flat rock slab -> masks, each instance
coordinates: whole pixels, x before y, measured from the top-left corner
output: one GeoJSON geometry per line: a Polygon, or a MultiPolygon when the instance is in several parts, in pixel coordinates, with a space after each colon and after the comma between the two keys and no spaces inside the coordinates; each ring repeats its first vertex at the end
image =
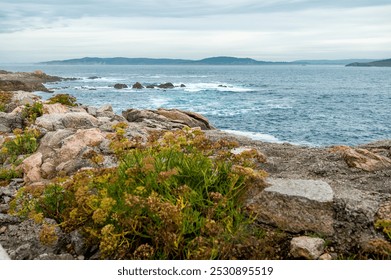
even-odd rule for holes
{"type": "Polygon", "coordinates": [[[248,201],[247,205],[252,209],[257,216],[258,221],[264,223],[275,226],[285,231],[294,232],[311,231],[321,234],[331,236],[334,232],[333,226],[334,222],[333,215],[333,198],[334,194],[332,189],[326,182],[315,180],[270,179],[267,182],[271,185],[265,189],[255,197],[248,201]]]}
{"type": "Polygon", "coordinates": [[[0,244],[0,260],[10,260],[10,259],[7,253],[0,244]]]}

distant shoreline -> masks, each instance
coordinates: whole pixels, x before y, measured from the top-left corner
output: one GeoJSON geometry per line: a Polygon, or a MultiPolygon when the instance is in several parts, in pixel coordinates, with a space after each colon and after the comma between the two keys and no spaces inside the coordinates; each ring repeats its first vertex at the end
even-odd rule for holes
{"type": "Polygon", "coordinates": [[[182,59],[158,58],[137,58],[115,57],[111,58],[89,57],[61,60],[46,61],[37,63],[43,65],[167,65],[225,65],[229,66],[250,65],[345,65],[355,63],[369,63],[375,60],[373,59],[353,59],[331,60],[298,60],[289,62],[285,61],[262,61],[249,58],[242,58],[222,56],[218,57],[211,57],[198,60],[182,59]]]}

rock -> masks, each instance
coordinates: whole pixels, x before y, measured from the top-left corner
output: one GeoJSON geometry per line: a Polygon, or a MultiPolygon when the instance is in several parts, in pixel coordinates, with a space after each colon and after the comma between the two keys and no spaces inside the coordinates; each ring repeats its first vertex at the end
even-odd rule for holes
{"type": "Polygon", "coordinates": [[[334,220],[333,201],[333,191],[329,185],[323,181],[313,180],[274,179],[273,179],[269,179],[268,182],[271,186],[266,188],[261,192],[246,203],[257,217],[258,221],[264,223],[275,226],[283,230],[294,232],[311,231],[328,236],[333,235],[334,231],[333,224],[334,220]]]}
{"type": "Polygon", "coordinates": [[[166,83],[158,85],[159,88],[165,89],[169,89],[174,88],[174,86],[171,82],[167,82],[169,83],[166,83]]]}
{"type": "Polygon", "coordinates": [[[20,91],[16,91],[18,92],[14,92],[14,94],[11,101],[19,105],[32,105],[40,99],[38,96],[30,92],[20,91]]]}
{"type": "Polygon", "coordinates": [[[118,83],[114,85],[114,88],[117,89],[122,89],[127,88],[129,87],[125,84],[122,84],[118,83]]]}
{"type": "Polygon", "coordinates": [[[75,259],[72,255],[67,253],[65,254],[59,254],[59,255],[51,253],[45,253],[40,255],[37,257],[33,259],[36,260],[75,260],[75,259]]]}
{"type": "Polygon", "coordinates": [[[104,105],[98,109],[97,108],[97,113],[109,112],[113,112],[113,109],[111,105],[107,104],[105,105],[104,105]]]}
{"type": "Polygon", "coordinates": [[[9,258],[8,254],[4,249],[0,243],[0,260],[10,260],[10,256],[9,258]]]}
{"type": "Polygon", "coordinates": [[[331,149],[332,152],[337,153],[341,153],[344,159],[348,166],[352,168],[356,168],[371,172],[386,169],[391,167],[391,159],[383,156],[378,155],[365,149],[357,148],[353,148],[345,146],[339,146],[331,149]]]}
{"type": "Polygon", "coordinates": [[[7,226],[2,226],[0,229],[0,234],[1,234],[5,233],[7,228],[5,227],[7,226]]]}
{"type": "Polygon", "coordinates": [[[99,122],[96,118],[92,116],[85,112],[70,112],[68,113],[62,113],[46,114],[36,119],[35,125],[39,127],[43,128],[49,131],[53,131],[66,128],[77,129],[86,129],[98,126],[99,122]]]}
{"type": "Polygon", "coordinates": [[[204,130],[214,129],[214,128],[209,122],[206,118],[199,114],[193,112],[183,111],[176,109],[157,109],[156,113],[165,117],[174,122],[178,122],[183,124],[189,127],[199,127],[204,130]]]}
{"type": "Polygon", "coordinates": [[[77,255],[85,255],[89,249],[82,235],[79,231],[76,230],[70,233],[71,240],[71,244],[73,248],[73,249],[77,255]]]}
{"type": "Polygon", "coordinates": [[[185,84],[181,84],[180,87],[183,88],[187,86],[185,84]]]}
{"type": "Polygon", "coordinates": [[[292,238],[290,252],[293,257],[296,258],[302,258],[310,260],[314,260],[319,258],[323,253],[324,249],[324,240],[320,238],[316,238],[304,236],[303,236],[292,238]]]}
{"type": "Polygon", "coordinates": [[[43,104],[43,110],[44,114],[60,114],[67,113],[70,111],[67,106],[64,105],[59,103],[54,103],[56,104],[43,104]]]}
{"type": "Polygon", "coordinates": [[[86,110],[88,113],[89,114],[95,117],[96,117],[97,113],[97,108],[91,106],[87,106],[86,110]]]}
{"type": "Polygon", "coordinates": [[[22,167],[24,174],[24,180],[26,183],[39,181],[43,178],[41,176],[41,172],[40,168],[42,164],[42,153],[38,152],[37,152],[25,159],[22,163],[22,167]]]}
{"type": "Polygon", "coordinates": [[[159,129],[168,129],[188,127],[199,127],[205,130],[210,129],[214,129],[207,119],[200,115],[195,113],[183,111],[175,109],[170,110],[166,109],[152,110],[144,110],[131,109],[122,112],[122,114],[128,122],[143,122],[147,127],[159,129]]]}
{"type": "Polygon", "coordinates": [[[96,113],[97,118],[101,117],[105,117],[110,118],[110,119],[115,117],[115,115],[113,111],[113,109],[111,105],[105,105],[96,110],[98,111],[96,113]]]}
{"type": "Polygon", "coordinates": [[[102,77],[94,76],[90,76],[92,77],[88,77],[88,79],[92,80],[99,79],[102,77]]]}
{"type": "Polygon", "coordinates": [[[8,113],[0,112],[0,132],[9,133],[7,132],[12,132],[14,129],[23,127],[23,120],[21,116],[21,114],[15,113],[8,113]]]}
{"type": "Polygon", "coordinates": [[[153,89],[158,86],[156,85],[148,85],[145,87],[149,89],[153,89]]]}
{"type": "Polygon", "coordinates": [[[3,246],[7,248],[10,258],[19,260],[24,259],[33,259],[45,253],[50,254],[57,253],[61,254],[66,242],[66,236],[57,225],[54,220],[44,219],[44,223],[47,225],[53,225],[54,227],[57,238],[52,244],[43,245],[40,241],[40,234],[43,226],[38,224],[31,220],[26,220],[20,223],[8,226],[8,228],[5,234],[0,235],[0,241],[3,246]]]}
{"type": "Polygon", "coordinates": [[[133,84],[132,88],[135,89],[143,89],[144,87],[141,83],[137,82],[134,84],[133,84]]]}
{"type": "Polygon", "coordinates": [[[29,92],[38,91],[49,92],[49,90],[39,82],[35,83],[27,83],[17,80],[0,80],[0,90],[7,91],[25,91],[29,92]]]}
{"type": "Polygon", "coordinates": [[[322,260],[332,260],[334,259],[332,255],[328,253],[325,253],[323,254],[317,259],[322,260]]]}
{"type": "Polygon", "coordinates": [[[18,217],[0,213],[0,225],[4,225],[13,224],[19,223],[20,221],[18,217]]]}

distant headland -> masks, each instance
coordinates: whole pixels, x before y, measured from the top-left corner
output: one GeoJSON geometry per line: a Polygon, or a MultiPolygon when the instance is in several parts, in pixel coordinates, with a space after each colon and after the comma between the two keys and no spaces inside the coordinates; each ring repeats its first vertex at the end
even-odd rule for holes
{"type": "Polygon", "coordinates": [[[331,60],[298,60],[289,62],[283,61],[263,61],[250,58],[242,58],[226,56],[219,56],[217,57],[211,57],[198,60],[182,59],[158,58],[136,58],[116,57],[110,58],[90,57],[78,58],[63,60],[57,60],[41,62],[38,64],[51,65],[344,65],[354,63],[368,63],[373,61],[373,59],[353,59],[331,60]]]}
{"type": "Polygon", "coordinates": [[[357,62],[351,63],[345,66],[352,67],[391,67],[391,59],[384,59],[386,60],[381,60],[364,63],[360,62],[362,63],[357,62]]]}

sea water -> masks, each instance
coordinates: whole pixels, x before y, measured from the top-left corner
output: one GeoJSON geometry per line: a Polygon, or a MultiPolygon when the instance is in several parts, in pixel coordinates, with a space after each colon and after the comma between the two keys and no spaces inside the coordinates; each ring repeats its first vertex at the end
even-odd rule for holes
{"type": "MultiPolygon", "coordinates": [[[[197,112],[207,117],[215,127],[255,139],[272,142],[286,142],[310,146],[355,145],[383,139],[391,139],[391,68],[370,68],[335,66],[290,66],[286,65],[270,66],[136,66],[132,65],[120,66],[96,65],[71,66],[37,65],[0,65],[0,69],[16,71],[30,71],[41,68],[46,74],[77,78],[76,80],[66,81],[45,85],[56,93],[68,93],[74,95],[80,103],[95,106],[111,104],[117,113],[130,108],[144,109],[173,108],[197,112]],[[146,89],[138,90],[130,88],[136,81],[144,85],[171,82],[177,87],[171,89],[146,89]],[[113,87],[117,83],[127,84],[129,88],[118,90],[113,87]],[[91,79],[94,75],[99,78],[91,79]]],[[[40,93],[46,99],[53,94],[40,93]]]]}

